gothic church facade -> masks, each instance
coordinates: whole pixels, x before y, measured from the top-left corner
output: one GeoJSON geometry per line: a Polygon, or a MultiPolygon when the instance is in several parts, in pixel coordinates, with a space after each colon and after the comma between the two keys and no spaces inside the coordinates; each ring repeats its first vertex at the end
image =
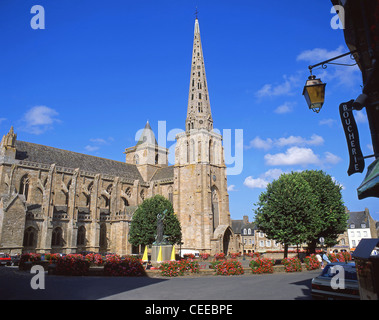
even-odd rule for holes
{"type": "Polygon", "coordinates": [[[125,150],[125,163],[18,140],[13,128],[2,138],[0,148],[0,252],[16,253],[27,252],[47,253],[51,252],[74,253],[83,251],[112,252],[122,255],[137,253],[138,249],[133,247],[128,241],[129,228],[135,211],[144,199],[160,194],[171,201],[181,224],[183,237],[182,249],[191,249],[210,253],[238,251],[237,241],[231,227],[226,170],[221,135],[214,132],[198,21],[196,17],[195,25],[187,115],[184,132],[176,136],[175,165],[168,166],[168,150],[158,145],[148,122],[145,127],[137,144],[125,150]]]}

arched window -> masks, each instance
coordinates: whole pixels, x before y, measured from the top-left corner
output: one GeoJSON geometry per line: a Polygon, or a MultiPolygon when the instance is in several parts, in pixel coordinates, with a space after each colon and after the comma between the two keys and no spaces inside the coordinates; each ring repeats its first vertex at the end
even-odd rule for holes
{"type": "Polygon", "coordinates": [[[25,175],[21,178],[20,183],[19,194],[24,196],[25,197],[25,201],[29,200],[28,199],[29,183],[29,179],[28,175],[25,175]]]}
{"type": "Polygon", "coordinates": [[[77,246],[84,246],[86,242],[86,230],[84,226],[80,226],[78,229],[77,242],[77,246]]]}
{"type": "Polygon", "coordinates": [[[51,246],[62,246],[63,244],[62,229],[60,227],[56,227],[52,232],[52,237],[51,246]]]}
{"type": "Polygon", "coordinates": [[[37,234],[35,229],[32,227],[28,227],[24,232],[23,246],[26,247],[36,247],[37,234]]]}

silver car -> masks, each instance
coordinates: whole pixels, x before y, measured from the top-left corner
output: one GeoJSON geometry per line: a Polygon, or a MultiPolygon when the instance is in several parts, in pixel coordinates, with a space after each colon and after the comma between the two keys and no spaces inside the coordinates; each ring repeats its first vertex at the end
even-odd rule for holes
{"type": "Polygon", "coordinates": [[[343,300],[360,300],[359,287],[356,270],[354,262],[350,263],[340,262],[335,262],[333,263],[329,263],[323,270],[320,275],[312,279],[311,290],[313,300],[314,299],[343,300]],[[339,273],[343,270],[344,274],[339,273]]]}

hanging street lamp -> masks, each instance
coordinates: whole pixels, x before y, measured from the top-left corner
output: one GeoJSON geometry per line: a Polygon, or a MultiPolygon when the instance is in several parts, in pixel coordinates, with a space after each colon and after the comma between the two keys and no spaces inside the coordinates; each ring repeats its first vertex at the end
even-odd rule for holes
{"type": "Polygon", "coordinates": [[[310,109],[317,113],[319,113],[324,103],[325,95],[325,89],[326,83],[323,83],[320,79],[316,79],[316,76],[312,75],[311,75],[306,82],[306,83],[304,87],[303,94],[305,98],[309,108],[310,109]]]}

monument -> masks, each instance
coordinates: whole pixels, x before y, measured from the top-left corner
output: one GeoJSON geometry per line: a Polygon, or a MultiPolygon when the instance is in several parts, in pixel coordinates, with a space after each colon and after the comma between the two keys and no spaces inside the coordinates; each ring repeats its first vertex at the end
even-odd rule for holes
{"type": "Polygon", "coordinates": [[[161,262],[171,260],[172,246],[169,242],[167,238],[168,238],[168,236],[164,234],[164,220],[166,216],[167,210],[164,210],[163,213],[158,213],[157,218],[157,229],[156,234],[155,241],[152,245],[152,251],[151,260],[154,262],[161,262]]]}

